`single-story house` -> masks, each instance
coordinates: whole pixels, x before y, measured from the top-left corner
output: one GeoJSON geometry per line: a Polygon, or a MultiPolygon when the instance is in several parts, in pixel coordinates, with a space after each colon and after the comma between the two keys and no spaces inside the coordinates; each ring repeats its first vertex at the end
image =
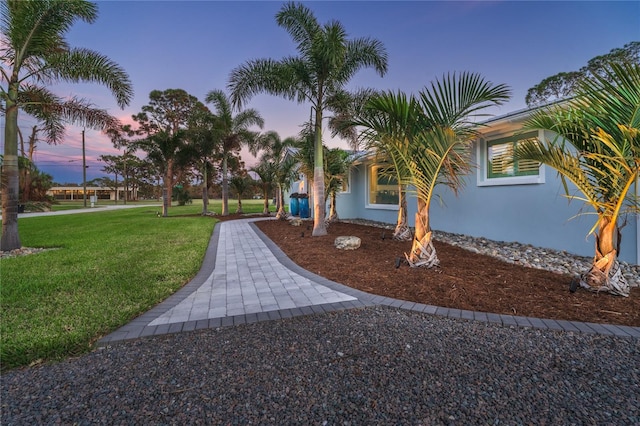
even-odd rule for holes
{"type": "MultiPolygon", "coordinates": [[[[127,190],[123,187],[118,187],[117,191],[113,188],[90,186],[86,187],[88,200],[91,196],[96,202],[99,200],[110,200],[112,201],[124,199],[125,191],[129,192],[129,199],[135,199],[137,196],[137,190],[130,188],[127,190]]],[[[84,190],[82,186],[55,186],[57,187],[52,187],[47,191],[47,195],[52,197],[56,200],[84,200],[84,190]]]]}
{"type": "MultiPolygon", "coordinates": [[[[502,160],[517,140],[530,137],[542,137],[541,131],[517,136],[532,110],[527,109],[491,119],[481,129],[481,137],[474,142],[472,158],[476,169],[465,178],[466,184],[457,197],[449,188],[438,186],[430,210],[430,221],[432,229],[501,241],[515,241],[540,247],[554,249],[589,257],[594,255],[594,235],[588,235],[596,220],[589,207],[579,200],[568,201],[558,173],[550,167],[530,162],[523,162],[507,165],[502,160]]],[[[373,154],[357,160],[351,170],[346,190],[338,194],[336,203],[339,217],[343,219],[365,219],[393,224],[397,221],[398,201],[397,184],[378,177],[379,166],[373,154]]],[[[640,217],[636,215],[622,218],[623,222],[620,259],[633,264],[640,264],[640,217]]],[[[415,196],[408,192],[408,217],[410,226],[414,226],[416,207],[415,196]]],[[[305,177],[301,175],[301,180],[293,184],[291,192],[305,192],[308,187],[305,177]]]]}

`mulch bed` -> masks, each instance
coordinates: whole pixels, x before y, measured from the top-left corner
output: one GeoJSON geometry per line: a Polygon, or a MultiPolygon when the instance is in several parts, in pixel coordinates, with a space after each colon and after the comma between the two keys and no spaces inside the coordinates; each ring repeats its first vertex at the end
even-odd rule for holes
{"type": "Polygon", "coordinates": [[[382,238],[383,229],[362,225],[338,222],[330,225],[327,236],[311,237],[312,222],[304,222],[301,227],[292,226],[286,221],[258,221],[257,226],[295,262],[305,269],[336,282],[370,293],[408,301],[444,307],[500,314],[600,323],[640,326],[640,289],[634,287],[629,298],[594,293],[581,289],[574,293],[568,292],[572,276],[510,264],[485,255],[477,254],[445,243],[435,242],[436,251],[441,263],[440,267],[433,269],[411,268],[405,263],[396,268],[397,259],[410,250],[411,242],[396,242],[389,238],[391,231],[385,231],[386,239],[382,238]],[[349,234],[362,239],[360,249],[348,251],[339,250],[334,247],[335,237],[349,234]]]}

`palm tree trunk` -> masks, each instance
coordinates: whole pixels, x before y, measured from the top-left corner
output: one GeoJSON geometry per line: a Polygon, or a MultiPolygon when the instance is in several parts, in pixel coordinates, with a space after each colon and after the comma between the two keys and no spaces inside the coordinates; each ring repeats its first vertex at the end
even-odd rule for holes
{"type": "Polygon", "coordinates": [[[269,198],[268,189],[267,185],[264,185],[263,188],[264,203],[263,214],[265,215],[269,215],[269,198]]]}
{"type": "Polygon", "coordinates": [[[330,193],[330,206],[329,215],[327,219],[327,222],[334,222],[338,220],[339,220],[338,213],[337,214],[336,196],[336,192],[334,191],[330,193]]]}
{"type": "Polygon", "coordinates": [[[398,213],[397,224],[393,234],[393,240],[402,241],[410,241],[412,238],[412,233],[410,227],[408,226],[407,213],[407,203],[406,192],[403,186],[399,184],[399,208],[398,213]]]}
{"type": "Polygon", "coordinates": [[[204,163],[203,178],[203,191],[202,195],[203,203],[203,210],[202,214],[207,216],[208,210],[208,187],[207,166],[207,162],[205,159],[204,163]]]}
{"type": "Polygon", "coordinates": [[[277,209],[276,219],[278,219],[282,220],[286,219],[286,213],[284,209],[283,197],[283,193],[282,189],[281,184],[278,184],[277,191],[278,211],[277,209]]]}
{"type": "Polygon", "coordinates": [[[429,223],[429,206],[422,200],[418,197],[418,211],[416,214],[415,222],[416,222],[414,238],[410,255],[405,254],[406,259],[411,267],[424,267],[431,268],[439,265],[439,260],[437,257],[435,247],[433,246],[432,233],[429,223]]]}
{"type": "Polygon", "coordinates": [[[618,235],[618,228],[615,221],[612,221],[608,218],[603,217],[600,221],[599,229],[596,235],[596,254],[592,265],[590,269],[580,277],[580,284],[582,287],[595,292],[607,292],[616,295],[629,297],[630,287],[622,272],[621,266],[617,258],[616,242],[618,235]]]}
{"type": "Polygon", "coordinates": [[[239,214],[243,214],[243,209],[242,205],[241,194],[238,194],[237,207],[236,213],[239,214]]]}
{"type": "Polygon", "coordinates": [[[5,116],[6,120],[5,127],[5,139],[4,156],[2,168],[2,235],[0,239],[0,250],[8,251],[20,248],[21,244],[18,231],[18,210],[19,188],[18,151],[17,134],[18,108],[17,104],[18,86],[18,82],[11,82],[9,85],[8,95],[5,102],[5,116]]]}
{"type": "Polygon", "coordinates": [[[316,107],[315,128],[314,159],[313,198],[314,204],[314,224],[312,236],[322,236],[327,235],[327,232],[325,223],[324,168],[322,134],[322,103],[320,99],[316,107]]]}
{"type": "Polygon", "coordinates": [[[228,201],[228,196],[229,192],[228,187],[228,181],[227,174],[228,170],[227,157],[226,153],[223,155],[222,170],[223,175],[222,180],[222,209],[221,216],[229,216],[228,201]]]}

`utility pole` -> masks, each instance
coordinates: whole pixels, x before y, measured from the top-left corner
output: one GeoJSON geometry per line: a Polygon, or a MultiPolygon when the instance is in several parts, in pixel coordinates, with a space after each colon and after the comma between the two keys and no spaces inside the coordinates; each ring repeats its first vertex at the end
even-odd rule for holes
{"type": "Polygon", "coordinates": [[[82,135],[82,146],[83,168],[83,203],[85,209],[87,206],[87,198],[86,177],[86,167],[85,146],[85,131],[83,128],[82,135]]]}

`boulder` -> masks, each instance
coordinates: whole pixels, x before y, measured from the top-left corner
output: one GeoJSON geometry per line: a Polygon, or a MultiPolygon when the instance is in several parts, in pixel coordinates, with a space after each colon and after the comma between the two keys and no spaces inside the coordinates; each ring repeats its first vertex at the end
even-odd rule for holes
{"type": "Polygon", "coordinates": [[[340,236],[335,239],[334,244],[336,248],[344,250],[354,250],[360,247],[361,241],[360,237],[350,236],[340,236]]]}

